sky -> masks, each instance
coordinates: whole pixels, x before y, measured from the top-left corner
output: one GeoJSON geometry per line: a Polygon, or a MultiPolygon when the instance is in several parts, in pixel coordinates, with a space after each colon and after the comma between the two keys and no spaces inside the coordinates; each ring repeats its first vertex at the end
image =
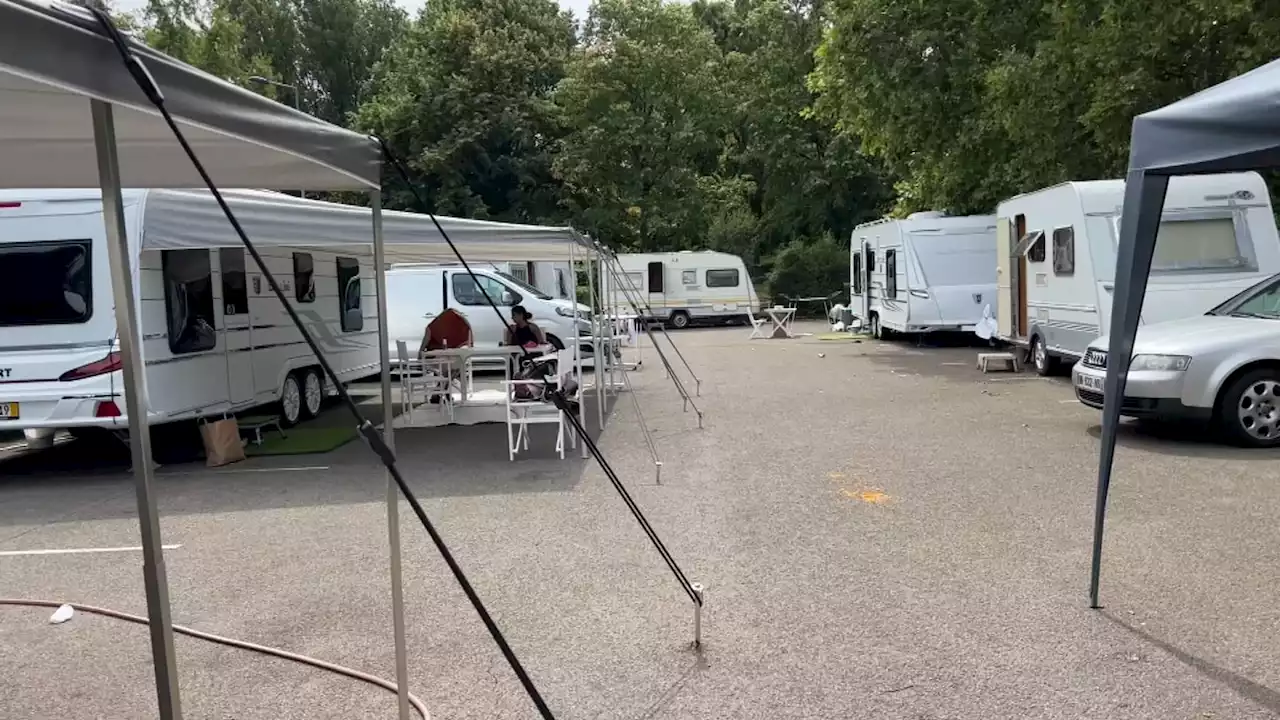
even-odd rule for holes
{"type": "MultiPolygon", "coordinates": [[[[558,0],[559,4],[564,8],[572,11],[579,20],[584,19],[591,0],[558,0]]],[[[146,4],[146,0],[118,0],[112,4],[118,11],[127,12],[134,12],[143,8],[146,4]]],[[[411,17],[415,16],[426,0],[396,0],[397,4],[406,10],[411,17]]]]}

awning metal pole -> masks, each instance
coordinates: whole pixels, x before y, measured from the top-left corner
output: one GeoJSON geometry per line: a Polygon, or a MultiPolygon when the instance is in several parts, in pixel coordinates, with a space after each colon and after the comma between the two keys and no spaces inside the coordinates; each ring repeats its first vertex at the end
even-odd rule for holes
{"type": "Polygon", "coordinates": [[[599,430],[604,430],[606,392],[604,384],[610,379],[605,366],[612,366],[612,332],[603,345],[600,337],[601,331],[598,315],[595,310],[600,304],[596,295],[596,285],[594,277],[595,267],[593,260],[594,253],[588,251],[585,266],[587,270],[589,293],[592,309],[593,371],[596,389],[599,430]]]}
{"type": "MultiPolygon", "coordinates": [[[[390,473],[386,471],[387,491],[386,496],[394,640],[399,720],[409,720],[411,711],[408,679],[406,629],[404,610],[399,503],[399,490],[390,473]]],[[[389,336],[387,305],[386,267],[380,190],[369,192],[372,211],[374,259],[377,299],[381,389],[383,416],[383,434],[388,447],[395,450],[394,423],[395,415],[391,392],[389,336]]]]}
{"type": "Polygon", "coordinates": [[[166,572],[164,564],[159,516],[154,488],[143,349],[140,339],[130,250],[123,211],[122,191],[111,104],[96,100],[90,100],[103,208],[103,212],[123,380],[124,408],[127,417],[143,557],[143,567],[159,716],[160,720],[180,720],[182,716],[166,572]]]}

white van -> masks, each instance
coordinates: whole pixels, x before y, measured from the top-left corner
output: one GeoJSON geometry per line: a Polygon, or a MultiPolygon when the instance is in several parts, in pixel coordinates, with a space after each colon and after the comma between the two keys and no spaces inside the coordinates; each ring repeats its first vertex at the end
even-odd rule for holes
{"type": "MultiPolygon", "coordinates": [[[[533,315],[533,322],[543,330],[549,343],[563,349],[574,337],[574,303],[568,300],[554,298],[535,287],[504,272],[472,264],[476,279],[471,278],[463,267],[426,264],[395,264],[387,270],[387,303],[390,356],[398,360],[396,343],[403,340],[412,352],[419,347],[427,324],[448,307],[463,315],[471,325],[476,347],[498,346],[502,342],[511,307],[520,305],[533,315]],[[477,279],[485,291],[504,314],[501,320],[476,286],[477,279]]],[[[578,337],[584,363],[589,367],[592,355],[591,310],[587,305],[577,304],[578,337]]]]}
{"type": "Polygon", "coordinates": [[[603,272],[602,298],[612,313],[629,314],[633,301],[652,310],[650,320],[665,322],[676,328],[707,322],[745,321],[747,315],[760,313],[760,301],[743,261],[739,256],[715,251],[680,251],[665,253],[629,253],[616,255],[622,275],[615,277],[619,267],[603,272]]]}
{"type": "Polygon", "coordinates": [[[952,217],[933,211],[915,213],[904,219],[885,219],[858,226],[852,233],[850,265],[851,311],[876,338],[887,332],[916,333],[943,331],[972,331],[983,318],[984,308],[996,306],[996,228],[994,216],[952,217]]]}
{"type": "MultiPolygon", "coordinates": [[[[1125,184],[1123,179],[1064,183],[1000,202],[997,210],[998,338],[1030,349],[1033,363],[1040,374],[1052,373],[1060,358],[1074,362],[1081,358],[1092,341],[1109,332],[1117,250],[1125,184]]],[[[1141,318],[1143,325],[1201,315],[1240,291],[1280,270],[1280,242],[1266,184],[1257,172],[1172,177],[1167,192],[1141,318]]]]}
{"type": "MultiPolygon", "coordinates": [[[[210,247],[209,238],[239,242],[209,193],[165,190],[127,190],[122,193],[131,265],[135,273],[150,423],[157,425],[276,404],[285,425],[318,414],[324,396],[332,391],[302,337],[242,247],[210,247]],[[140,251],[143,235],[152,233],[190,246],[186,249],[140,251]]],[[[0,394],[0,430],[44,428],[128,430],[100,190],[0,190],[0,394]]],[[[271,247],[260,251],[343,383],[378,372],[380,362],[374,267],[367,238],[352,237],[353,244],[324,251],[271,247]]],[[[258,221],[254,208],[262,205],[283,233],[326,211],[320,202],[287,209],[265,201],[284,196],[256,191],[224,192],[246,224],[258,221]]],[[[298,232],[299,247],[307,242],[306,232],[298,232]]]]}

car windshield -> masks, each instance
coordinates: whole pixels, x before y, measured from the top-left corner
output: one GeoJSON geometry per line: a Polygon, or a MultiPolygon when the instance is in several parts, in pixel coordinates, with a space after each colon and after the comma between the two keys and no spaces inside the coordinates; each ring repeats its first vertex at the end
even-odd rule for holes
{"type": "Polygon", "coordinates": [[[1216,316],[1247,317],[1273,319],[1280,319],[1280,275],[1275,275],[1245,290],[1211,310],[1207,314],[1216,316]]]}
{"type": "Polygon", "coordinates": [[[534,286],[507,273],[499,271],[497,274],[511,284],[533,296],[541,300],[551,300],[551,296],[543,292],[534,286]]]}

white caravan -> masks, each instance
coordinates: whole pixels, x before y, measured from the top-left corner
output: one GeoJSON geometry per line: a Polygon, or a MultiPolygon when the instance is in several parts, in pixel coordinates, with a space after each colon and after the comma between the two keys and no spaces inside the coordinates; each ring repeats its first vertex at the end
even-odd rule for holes
{"type": "MultiPolygon", "coordinates": [[[[318,413],[325,393],[330,392],[311,352],[208,193],[164,190],[125,190],[123,196],[126,231],[135,278],[150,422],[155,425],[276,404],[286,425],[318,413]],[[144,236],[153,234],[191,249],[141,250],[144,236]]],[[[0,429],[69,428],[128,429],[100,191],[96,190],[0,190],[0,328],[0,429]]],[[[376,373],[379,367],[377,304],[369,236],[351,238],[353,245],[322,251],[306,249],[306,222],[325,212],[325,204],[312,203],[269,218],[280,235],[296,232],[299,249],[268,247],[260,251],[343,383],[376,373]]],[[[273,200],[284,196],[256,191],[225,191],[230,203],[273,200]]]]}
{"type": "MultiPolygon", "coordinates": [[[[387,270],[387,316],[391,357],[398,362],[396,341],[404,341],[413,352],[419,347],[427,324],[448,307],[463,315],[471,326],[476,346],[498,346],[502,341],[511,306],[520,305],[533,315],[533,322],[543,330],[550,344],[562,349],[574,338],[574,302],[553,297],[511,275],[481,263],[470,264],[477,279],[472,279],[461,265],[394,264],[387,270]],[[501,320],[485,298],[486,293],[504,314],[501,320]],[[484,295],[477,286],[476,280],[483,285],[484,295]]],[[[587,305],[577,304],[577,334],[585,367],[590,367],[592,354],[591,327],[591,310],[587,305]]],[[[575,291],[571,285],[568,290],[571,295],[575,291]]]]}
{"type": "Polygon", "coordinates": [[[858,226],[852,233],[850,263],[851,311],[876,338],[888,332],[915,333],[942,331],[972,331],[982,319],[985,307],[994,310],[996,293],[995,216],[949,217],[939,212],[920,212],[903,219],[886,219],[858,226]]]}
{"type": "MultiPolygon", "coordinates": [[[[996,211],[999,278],[998,338],[1029,349],[1038,373],[1050,374],[1060,359],[1078,360],[1095,338],[1109,333],[1119,226],[1125,185],[1123,179],[1064,183],[1003,201],[996,211]]],[[[1144,325],[1202,314],[1265,277],[1280,272],[1280,243],[1266,185],[1260,175],[1250,172],[1172,178],[1169,185],[1141,318],[1144,325]]]]}
{"type": "Polygon", "coordinates": [[[652,313],[650,320],[664,321],[676,328],[683,328],[695,323],[745,320],[746,315],[760,313],[760,302],[744,263],[739,256],[713,251],[679,251],[681,252],[617,254],[622,274],[615,279],[616,268],[604,271],[602,298],[610,311],[623,314],[631,312],[628,294],[639,303],[647,303],[652,313]]]}
{"type": "Polygon", "coordinates": [[[531,285],[543,293],[557,299],[572,300],[576,282],[568,262],[532,261],[530,262],[504,262],[491,264],[494,269],[525,285],[531,285]]]}

